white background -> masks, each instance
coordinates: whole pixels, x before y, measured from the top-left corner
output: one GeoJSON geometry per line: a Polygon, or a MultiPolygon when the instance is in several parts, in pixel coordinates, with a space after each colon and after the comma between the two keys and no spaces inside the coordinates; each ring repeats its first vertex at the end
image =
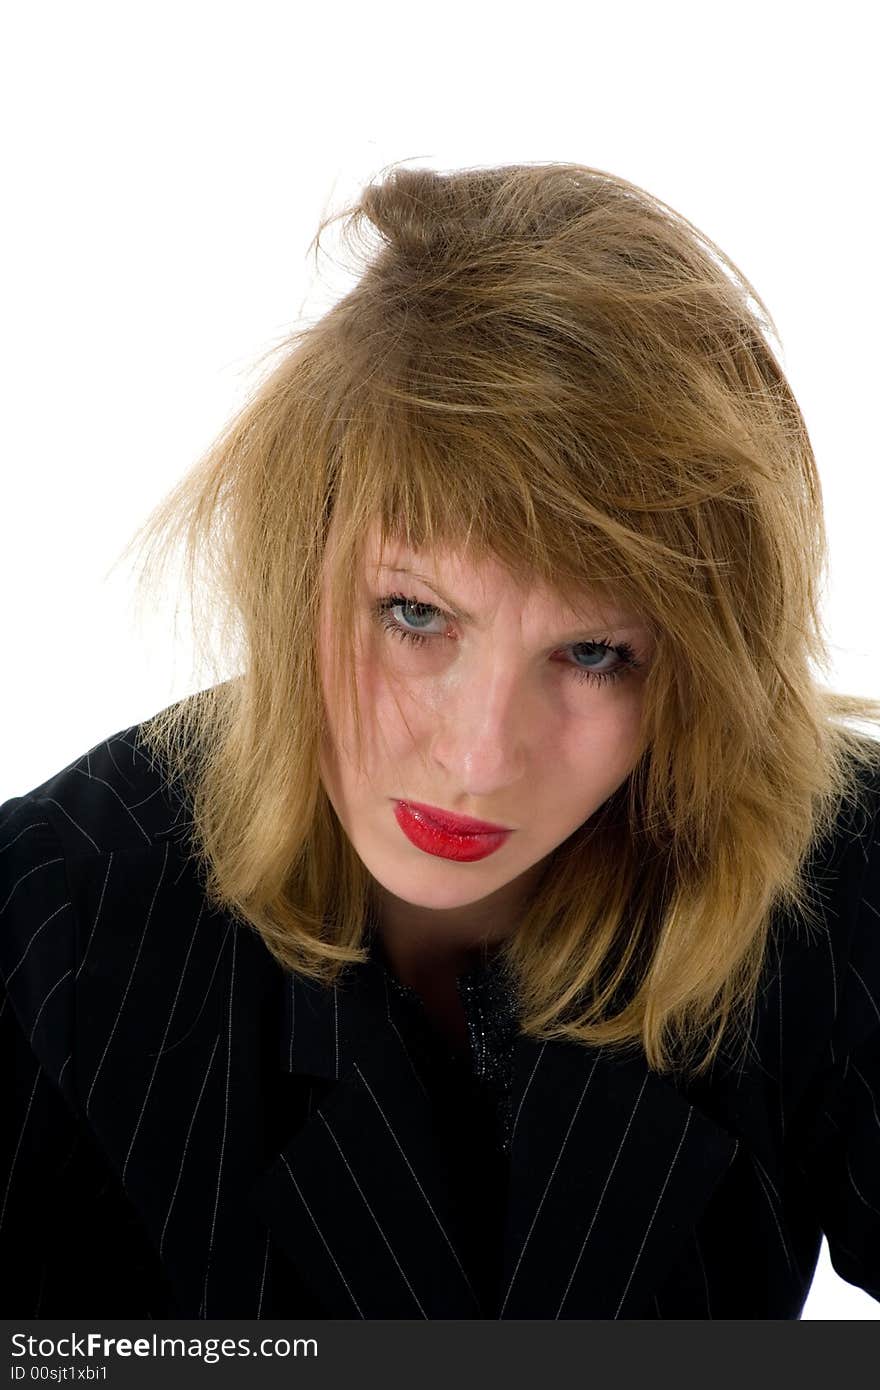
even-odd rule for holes
{"type": "MultiPolygon", "coordinates": [[[[305,256],[320,217],[392,160],[437,167],[566,159],[610,170],[648,188],[689,217],[731,255],[766,301],[782,336],[782,361],[805,415],[819,463],[831,544],[831,581],[825,609],[837,688],[876,696],[880,690],[880,638],[876,613],[878,482],[876,430],[878,289],[871,247],[876,230],[876,50],[865,32],[872,15],[862,0],[819,7],[790,3],[590,5],[483,3],[307,6],[297,3],[95,3],[7,6],[0,73],[5,214],[2,221],[4,434],[2,530],[3,656],[0,801],[31,788],[105,736],[145,717],[192,688],[186,652],[174,654],[167,623],[135,624],[126,571],[107,572],[149,510],[193,462],[248,393],[250,364],[303,317],[315,317],[343,288],[329,259],[305,256]]],[[[805,1317],[880,1318],[880,1305],[833,1274],[825,1249],[805,1317]]]]}

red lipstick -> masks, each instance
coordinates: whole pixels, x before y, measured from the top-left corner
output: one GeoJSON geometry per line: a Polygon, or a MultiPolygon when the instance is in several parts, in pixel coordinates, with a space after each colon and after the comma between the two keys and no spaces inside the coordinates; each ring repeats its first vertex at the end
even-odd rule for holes
{"type": "Polygon", "coordinates": [[[457,816],[423,804],[397,800],[394,804],[395,816],[400,827],[413,844],[427,853],[461,862],[471,862],[487,857],[502,846],[512,832],[508,829],[469,817],[457,816]]]}
{"type": "Polygon", "coordinates": [[[408,801],[402,803],[434,823],[451,833],[466,834],[487,834],[508,833],[510,828],[497,824],[483,821],[470,817],[448,812],[427,804],[408,801]]]}

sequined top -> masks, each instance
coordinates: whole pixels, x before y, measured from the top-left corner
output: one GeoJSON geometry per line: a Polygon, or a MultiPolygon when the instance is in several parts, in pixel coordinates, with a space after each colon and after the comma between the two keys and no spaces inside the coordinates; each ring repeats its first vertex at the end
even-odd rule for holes
{"type": "Polygon", "coordinates": [[[514,1044],[518,1028],[515,998],[500,970],[490,959],[482,961],[457,978],[467,1026],[468,1053],[457,1052],[431,1019],[417,991],[401,982],[392,970],[378,935],[371,940],[371,955],[385,977],[389,1009],[414,1068],[434,1108],[439,1146],[446,1160],[457,1225],[452,1237],[487,1317],[495,1304],[501,1260],[512,1120],[511,1090],[514,1044]]]}

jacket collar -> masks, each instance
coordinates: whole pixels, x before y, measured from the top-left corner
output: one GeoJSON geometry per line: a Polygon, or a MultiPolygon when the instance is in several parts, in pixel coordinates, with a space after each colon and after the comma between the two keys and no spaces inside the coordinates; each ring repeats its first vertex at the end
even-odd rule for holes
{"type": "MultiPolygon", "coordinates": [[[[413,1070],[390,1010],[382,964],[373,956],[330,989],[288,974],[279,1044],[283,1071],[323,1081],[323,1099],[250,1188],[250,1200],[332,1318],[470,1318],[483,1316],[450,1233],[452,1196],[433,1141],[430,1103],[413,1070]]],[[[539,1041],[517,1031],[513,1054],[513,1125],[497,1318],[613,1318],[638,1316],[737,1152],[738,1140],[664,1078],[649,1069],[640,1050],[627,1055],[564,1041],[539,1041]]]]}

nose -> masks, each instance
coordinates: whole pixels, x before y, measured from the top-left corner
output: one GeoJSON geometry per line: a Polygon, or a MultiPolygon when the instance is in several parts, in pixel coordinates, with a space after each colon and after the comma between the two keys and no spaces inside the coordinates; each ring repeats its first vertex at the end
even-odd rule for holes
{"type": "Polygon", "coordinates": [[[534,710],[530,709],[520,681],[490,658],[480,672],[473,672],[444,697],[441,721],[430,746],[434,759],[446,769],[449,781],[475,796],[487,796],[522,779],[528,766],[528,738],[536,730],[534,710]]]}

